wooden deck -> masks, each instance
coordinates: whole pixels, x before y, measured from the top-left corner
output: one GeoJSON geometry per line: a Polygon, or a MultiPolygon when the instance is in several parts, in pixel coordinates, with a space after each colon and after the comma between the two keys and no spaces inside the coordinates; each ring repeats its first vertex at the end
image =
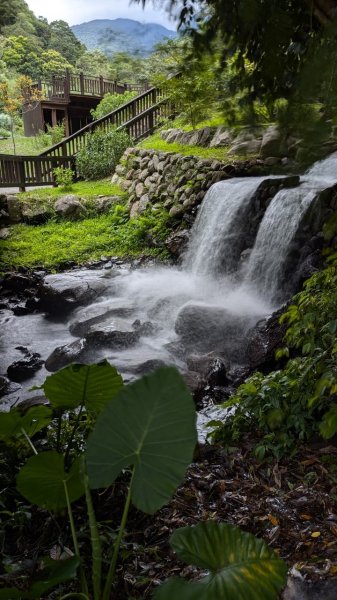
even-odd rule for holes
{"type": "Polygon", "coordinates": [[[162,124],[165,119],[174,115],[174,108],[163,95],[160,89],[153,87],[107,115],[87,125],[72,135],[36,156],[22,156],[0,155],[0,187],[18,187],[22,190],[29,186],[55,185],[53,170],[59,166],[71,167],[76,174],[76,166],[75,157],[80,148],[85,145],[89,135],[97,129],[108,132],[111,127],[127,130],[134,143],[152,134],[155,129],[162,124]]]}

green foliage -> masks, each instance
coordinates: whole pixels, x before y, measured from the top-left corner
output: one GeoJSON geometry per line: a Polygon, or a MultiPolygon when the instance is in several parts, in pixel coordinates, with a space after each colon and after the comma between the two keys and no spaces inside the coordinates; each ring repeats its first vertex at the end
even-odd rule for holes
{"type": "Polygon", "coordinates": [[[277,358],[286,357],[296,354],[296,358],[290,358],[282,370],[274,371],[267,375],[256,373],[248,381],[240,387],[235,395],[225,406],[235,406],[235,413],[227,417],[225,423],[218,427],[214,434],[216,440],[227,443],[236,442],[247,432],[254,430],[260,438],[255,451],[257,456],[262,459],[268,451],[279,457],[287,451],[295,451],[298,441],[306,441],[318,434],[328,439],[337,433],[337,376],[336,361],[337,345],[336,341],[337,321],[337,255],[333,254],[328,258],[328,265],[323,271],[315,273],[305,284],[304,290],[293,298],[293,303],[280,319],[288,324],[285,340],[287,345],[276,353],[277,358]]]}
{"type": "Polygon", "coordinates": [[[50,23],[49,27],[50,29],[50,35],[48,45],[50,49],[56,51],[66,59],[70,64],[74,65],[76,62],[84,52],[86,48],[77,38],[67,23],[62,20],[57,20],[50,23]]]}
{"type": "Polygon", "coordinates": [[[2,58],[8,68],[14,69],[21,74],[28,76],[34,79],[41,77],[49,78],[53,74],[63,74],[67,68],[72,69],[72,66],[58,51],[51,49],[42,50],[36,43],[34,39],[21,35],[17,36],[13,35],[5,39],[2,58]]]}
{"type": "Polygon", "coordinates": [[[153,375],[147,376],[124,388],[115,399],[113,403],[108,404],[99,417],[94,430],[88,441],[87,464],[90,483],[93,488],[107,487],[113,483],[122,469],[133,465],[133,474],[131,486],[131,495],[133,503],[142,511],[152,514],[170,499],[182,479],[191,460],[196,442],[195,410],[193,401],[184,381],[173,368],[160,368],[153,375]]]}
{"type": "MultiPolygon", "coordinates": [[[[199,146],[184,145],[177,143],[169,143],[161,138],[159,132],[142,141],[139,145],[141,148],[167,152],[174,152],[186,156],[193,156],[201,158],[210,159],[225,160],[227,157],[227,151],[225,147],[221,148],[206,148],[199,146]]],[[[230,160],[234,160],[232,156],[230,160]]]]}
{"type": "Polygon", "coordinates": [[[62,141],[65,136],[65,130],[64,123],[60,124],[57,124],[53,126],[53,127],[48,124],[47,125],[47,132],[51,139],[52,145],[54,145],[62,141]]]}
{"type": "Polygon", "coordinates": [[[74,177],[74,173],[72,169],[63,167],[58,167],[53,170],[53,174],[57,185],[62,189],[68,191],[72,189],[72,186],[74,177]]]}
{"type": "Polygon", "coordinates": [[[32,407],[26,412],[22,414],[18,408],[13,408],[8,412],[0,413],[0,440],[9,440],[14,437],[22,436],[26,433],[30,437],[34,435],[39,431],[44,428],[50,423],[52,416],[52,412],[48,407],[42,406],[35,406],[37,407],[32,407]]]}
{"type": "Polygon", "coordinates": [[[91,114],[94,120],[96,120],[106,115],[115,110],[124,104],[132,100],[138,94],[135,92],[128,91],[123,94],[115,94],[109,93],[105,94],[103,98],[97,106],[96,109],[92,109],[91,114]]]}
{"type": "Polygon", "coordinates": [[[126,148],[131,145],[131,140],[127,133],[122,130],[112,129],[108,132],[96,128],[95,131],[87,135],[86,145],[81,148],[76,156],[76,162],[79,175],[85,179],[93,180],[102,178],[112,174],[126,148]]]}
{"type": "Polygon", "coordinates": [[[5,240],[0,240],[0,248],[3,268],[19,265],[31,266],[42,265],[50,267],[57,267],[69,261],[75,261],[81,263],[87,260],[99,259],[104,254],[116,256],[135,256],[142,254],[161,256],[167,256],[164,243],[169,231],[168,225],[169,216],[167,211],[149,211],[141,216],[130,220],[127,208],[121,204],[114,204],[109,214],[98,217],[88,218],[78,222],[50,221],[43,225],[34,226],[21,224],[11,227],[11,236],[5,240]]]}
{"type": "Polygon", "coordinates": [[[65,410],[68,409],[73,410],[83,405],[89,411],[97,412],[101,411],[104,406],[112,400],[116,394],[123,386],[123,381],[117,370],[106,361],[91,365],[71,365],[46,378],[43,387],[44,393],[49,400],[53,408],[65,410]]]}
{"type": "Polygon", "coordinates": [[[39,599],[47,593],[51,589],[59,584],[75,578],[79,565],[79,561],[78,557],[74,556],[63,560],[52,560],[48,557],[44,557],[44,563],[45,567],[39,572],[39,578],[35,583],[33,582],[28,591],[19,590],[16,588],[2,588],[0,591],[0,600],[35,600],[39,599]]]}
{"type": "Polygon", "coordinates": [[[209,521],[197,525],[176,530],[171,537],[170,542],[172,548],[185,563],[195,566],[210,573],[197,582],[192,583],[182,579],[172,579],[155,593],[155,600],[222,600],[276,600],[285,584],[287,571],[287,566],[273,550],[269,549],[265,542],[231,525],[209,521]]]}
{"type": "Polygon", "coordinates": [[[81,462],[80,458],[76,459],[68,471],[65,471],[64,456],[55,451],[48,451],[32,456],[20,470],[17,480],[17,490],[30,502],[51,511],[58,512],[67,506],[67,502],[65,492],[65,484],[66,484],[69,496],[71,502],[76,500],[84,494],[84,489],[81,471],[81,462]]]}

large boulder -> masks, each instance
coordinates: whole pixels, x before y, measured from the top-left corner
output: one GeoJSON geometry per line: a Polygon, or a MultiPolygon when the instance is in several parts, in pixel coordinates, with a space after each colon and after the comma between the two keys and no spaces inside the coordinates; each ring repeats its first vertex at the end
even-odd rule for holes
{"type": "Polygon", "coordinates": [[[101,274],[97,274],[90,271],[76,271],[73,273],[69,273],[54,275],[48,275],[40,286],[39,291],[40,307],[49,314],[56,314],[61,315],[70,311],[79,306],[83,306],[93,302],[109,288],[108,280],[104,278],[101,274]]]}
{"type": "Polygon", "coordinates": [[[287,328],[286,324],[280,325],[279,320],[285,309],[283,307],[268,317],[260,321],[248,332],[246,344],[244,363],[252,369],[258,368],[262,370],[268,369],[276,367],[275,352],[278,348],[282,347],[285,333],[287,328]]]}
{"type": "Polygon", "coordinates": [[[85,217],[87,213],[87,210],[75,195],[65,195],[57,200],[54,206],[56,213],[60,218],[72,220],[78,220],[85,217]]]}
{"type": "Polygon", "coordinates": [[[188,347],[200,350],[229,349],[232,345],[239,331],[241,331],[244,324],[242,318],[234,315],[221,306],[192,303],[189,303],[182,307],[178,314],[175,325],[175,331],[180,337],[183,343],[188,347]]]}
{"type": "Polygon", "coordinates": [[[186,247],[187,243],[189,239],[190,232],[186,229],[178,231],[175,231],[170,234],[165,241],[165,246],[173,256],[180,256],[186,247]]]}
{"type": "Polygon", "coordinates": [[[27,350],[24,354],[25,354],[24,358],[14,362],[8,367],[7,371],[7,375],[10,380],[15,382],[20,383],[28,379],[33,376],[35,372],[39,370],[42,366],[44,361],[41,358],[40,354],[36,353],[31,353],[27,350]]]}
{"type": "Polygon", "coordinates": [[[50,372],[54,372],[72,363],[81,361],[81,360],[85,353],[87,346],[86,340],[80,339],[68,344],[57,347],[49,356],[45,362],[45,368],[50,372]]]}
{"type": "Polygon", "coordinates": [[[261,148],[260,151],[262,157],[282,157],[287,154],[287,150],[284,142],[284,138],[282,134],[277,126],[269,126],[266,130],[262,138],[261,148]]]}

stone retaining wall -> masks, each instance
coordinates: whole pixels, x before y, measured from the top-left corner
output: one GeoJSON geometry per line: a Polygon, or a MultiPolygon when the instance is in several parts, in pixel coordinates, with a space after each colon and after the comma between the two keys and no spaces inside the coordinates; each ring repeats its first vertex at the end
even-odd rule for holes
{"type": "Polygon", "coordinates": [[[151,205],[166,208],[172,217],[178,216],[191,211],[201,203],[207,190],[216,182],[233,177],[260,175],[264,173],[266,165],[262,160],[249,160],[225,164],[217,160],[203,159],[193,156],[183,156],[176,153],[162,152],[137,148],[128,148],[124,154],[111,181],[120,185],[129,195],[130,216],[134,217],[142,213],[151,205]]]}

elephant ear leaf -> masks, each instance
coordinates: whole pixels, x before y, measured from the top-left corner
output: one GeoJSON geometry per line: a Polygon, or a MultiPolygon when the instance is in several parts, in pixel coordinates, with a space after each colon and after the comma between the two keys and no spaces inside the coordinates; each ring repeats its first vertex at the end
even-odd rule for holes
{"type": "Polygon", "coordinates": [[[95,428],[88,441],[86,458],[90,484],[94,488],[107,487],[113,483],[121,471],[130,466],[134,466],[131,488],[133,502],[140,510],[152,514],[170,500],[176,489],[183,479],[186,470],[192,459],[197,438],[196,429],[196,413],[193,400],[182,377],[174,367],[162,367],[155,372],[127,386],[117,395],[112,403],[108,404],[98,417],[95,428]]]}
{"type": "Polygon", "coordinates": [[[155,595],[155,600],[168,600],[173,598],[177,600],[243,600],[275,600],[279,597],[279,593],[286,582],[287,565],[278,556],[264,541],[231,525],[210,521],[201,523],[193,527],[182,528],[174,532],[170,541],[172,547],[180,558],[187,563],[208,571],[209,575],[197,582],[190,583],[180,579],[173,579],[159,589],[155,595]]]}
{"type": "Polygon", "coordinates": [[[24,431],[31,437],[49,424],[52,418],[52,413],[51,409],[45,406],[33,406],[23,414],[17,407],[7,412],[0,412],[0,439],[5,441],[18,436],[22,436],[24,431]]]}
{"type": "Polygon", "coordinates": [[[60,370],[52,375],[47,377],[43,387],[46,396],[49,400],[53,408],[63,409],[64,410],[77,408],[81,405],[85,406],[87,410],[97,413],[110,401],[123,386],[123,381],[121,376],[114,367],[110,365],[106,360],[93,365],[73,364],[60,370]]]}
{"type": "Polygon", "coordinates": [[[65,483],[66,483],[70,501],[71,502],[81,497],[84,492],[82,473],[82,465],[83,461],[82,457],[77,458],[68,472],[64,469],[64,456],[54,451],[49,451],[32,456],[20,470],[17,479],[17,489],[24,497],[32,503],[49,510],[57,512],[61,510],[66,506],[65,483]]]}

